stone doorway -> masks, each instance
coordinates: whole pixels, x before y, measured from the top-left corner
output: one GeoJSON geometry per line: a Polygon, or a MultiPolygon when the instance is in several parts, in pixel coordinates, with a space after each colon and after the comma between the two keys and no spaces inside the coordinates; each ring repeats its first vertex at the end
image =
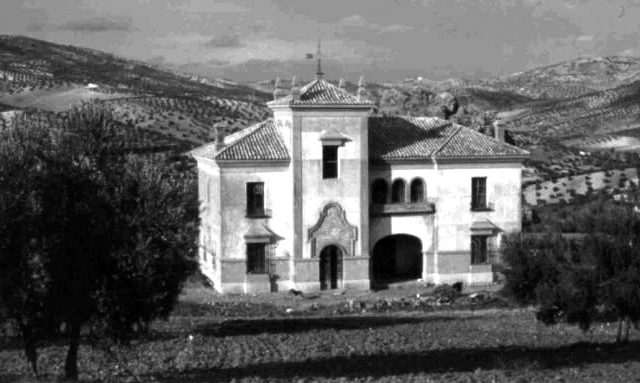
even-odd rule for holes
{"type": "Polygon", "coordinates": [[[333,245],[329,245],[322,249],[319,259],[320,271],[320,286],[321,290],[336,289],[341,288],[342,283],[342,264],[343,262],[341,249],[337,246],[333,245]]]}

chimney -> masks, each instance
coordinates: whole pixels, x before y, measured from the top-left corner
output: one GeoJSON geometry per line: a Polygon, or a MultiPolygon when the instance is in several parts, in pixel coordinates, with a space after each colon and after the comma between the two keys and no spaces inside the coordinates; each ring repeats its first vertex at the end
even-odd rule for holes
{"type": "Polygon", "coordinates": [[[364,76],[361,76],[358,83],[357,96],[358,101],[364,101],[367,92],[365,87],[365,83],[364,76]]]}
{"type": "Polygon", "coordinates": [[[504,142],[505,140],[505,130],[500,121],[496,121],[493,123],[494,133],[494,138],[499,141],[504,142]]]}
{"type": "Polygon", "coordinates": [[[274,100],[276,100],[280,98],[285,96],[285,92],[283,88],[281,87],[281,83],[279,77],[277,77],[275,81],[274,90],[274,94],[273,92],[274,98],[274,100]]]}
{"type": "Polygon", "coordinates": [[[218,152],[226,147],[225,146],[225,145],[222,133],[220,127],[220,125],[214,125],[213,130],[214,128],[215,142],[215,151],[218,152]]]}
{"type": "Polygon", "coordinates": [[[295,76],[293,76],[291,83],[291,92],[292,100],[294,101],[298,101],[300,98],[300,93],[301,93],[300,89],[297,85],[295,76]]]}
{"type": "Polygon", "coordinates": [[[339,81],[338,86],[338,88],[343,89],[345,88],[345,82],[343,78],[342,77],[339,81]]]}

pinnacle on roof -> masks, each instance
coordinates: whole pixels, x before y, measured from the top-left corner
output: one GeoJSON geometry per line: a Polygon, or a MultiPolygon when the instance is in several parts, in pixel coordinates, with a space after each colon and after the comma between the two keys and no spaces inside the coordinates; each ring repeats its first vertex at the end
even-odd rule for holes
{"type": "Polygon", "coordinates": [[[364,76],[361,76],[358,83],[357,96],[358,101],[362,100],[366,98],[366,90],[364,76]]]}
{"type": "Polygon", "coordinates": [[[284,96],[286,94],[281,86],[280,78],[278,76],[275,81],[274,88],[274,100],[276,100],[284,96]]]}
{"type": "Polygon", "coordinates": [[[300,89],[297,85],[295,76],[293,76],[291,83],[291,97],[293,101],[299,100],[300,98],[300,89]]]}

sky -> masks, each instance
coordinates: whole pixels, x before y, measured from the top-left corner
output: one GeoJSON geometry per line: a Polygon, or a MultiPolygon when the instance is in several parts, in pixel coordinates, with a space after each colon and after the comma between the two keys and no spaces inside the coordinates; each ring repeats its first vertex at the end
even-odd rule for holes
{"type": "Polygon", "coordinates": [[[328,78],[355,81],[362,74],[370,81],[380,82],[420,76],[433,79],[456,77],[477,78],[508,74],[579,57],[619,55],[640,56],[640,0],[0,0],[0,34],[19,34],[61,43],[93,48],[187,72],[239,81],[252,81],[294,76],[308,80],[315,73],[315,61],[306,58],[306,53],[316,53],[318,37],[321,37],[323,70],[328,78]]]}

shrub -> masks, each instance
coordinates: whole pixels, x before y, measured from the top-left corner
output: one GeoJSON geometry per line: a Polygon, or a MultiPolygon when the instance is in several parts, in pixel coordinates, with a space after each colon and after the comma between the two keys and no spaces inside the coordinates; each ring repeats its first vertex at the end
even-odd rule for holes
{"type": "Polygon", "coordinates": [[[460,295],[461,291],[462,284],[460,283],[459,288],[457,285],[456,287],[446,284],[441,285],[437,286],[434,290],[434,296],[441,300],[448,302],[452,302],[460,295]]]}
{"type": "Polygon", "coordinates": [[[638,327],[640,323],[640,219],[631,206],[599,203],[590,209],[567,217],[566,222],[574,222],[573,226],[586,234],[575,240],[568,240],[556,234],[532,235],[515,234],[507,235],[503,241],[502,250],[506,266],[504,273],[506,278],[505,291],[517,301],[524,304],[535,304],[537,308],[536,318],[548,325],[562,321],[577,324],[584,330],[589,329],[593,321],[604,312],[613,315],[619,322],[617,341],[628,340],[630,325],[638,327]],[[626,336],[621,330],[626,322],[626,336]]]}

